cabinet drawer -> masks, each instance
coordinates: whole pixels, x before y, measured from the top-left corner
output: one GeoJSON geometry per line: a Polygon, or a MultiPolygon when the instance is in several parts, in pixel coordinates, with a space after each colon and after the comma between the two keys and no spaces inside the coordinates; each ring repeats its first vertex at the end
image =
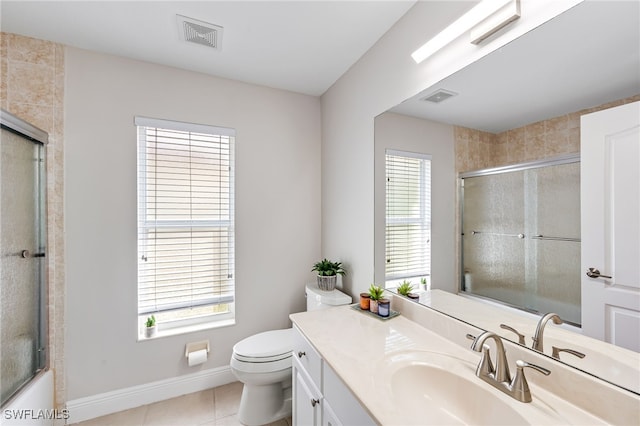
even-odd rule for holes
{"type": "Polygon", "coordinates": [[[294,326],[293,356],[298,360],[301,365],[306,371],[311,378],[318,389],[322,390],[321,383],[321,366],[322,362],[320,356],[310,343],[305,338],[297,327],[294,326]]]}

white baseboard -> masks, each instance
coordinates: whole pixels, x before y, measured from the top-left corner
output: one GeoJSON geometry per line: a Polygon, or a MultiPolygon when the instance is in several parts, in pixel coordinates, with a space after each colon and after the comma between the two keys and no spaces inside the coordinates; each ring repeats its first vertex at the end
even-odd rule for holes
{"type": "Polygon", "coordinates": [[[135,386],[68,401],[66,405],[70,416],[66,423],[71,424],[140,406],[219,386],[233,382],[237,380],[233,375],[229,366],[224,366],[218,368],[206,370],[163,380],[135,386]]]}

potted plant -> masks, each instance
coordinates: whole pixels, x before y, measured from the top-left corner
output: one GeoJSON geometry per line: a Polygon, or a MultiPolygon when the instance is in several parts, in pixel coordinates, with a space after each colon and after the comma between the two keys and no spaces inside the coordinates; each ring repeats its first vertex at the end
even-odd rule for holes
{"type": "Polygon", "coordinates": [[[422,277],[420,283],[421,281],[422,289],[426,291],[428,290],[427,281],[426,277],[422,277]]]}
{"type": "Polygon", "coordinates": [[[382,297],[384,292],[383,288],[372,283],[369,289],[370,301],[370,312],[374,313],[378,313],[378,302],[382,297]]]}
{"type": "Polygon", "coordinates": [[[396,289],[397,293],[401,295],[406,297],[413,289],[414,288],[410,281],[408,281],[404,280],[396,289]]]}
{"type": "Polygon", "coordinates": [[[326,258],[314,264],[312,271],[317,271],[317,284],[320,289],[326,291],[331,291],[335,289],[337,280],[337,275],[345,275],[346,273],[342,266],[341,262],[335,262],[329,261],[326,258]]]}
{"type": "Polygon", "coordinates": [[[146,325],[145,330],[145,337],[148,338],[154,337],[156,333],[157,329],[155,316],[151,314],[151,316],[147,318],[145,325],[146,325]]]}

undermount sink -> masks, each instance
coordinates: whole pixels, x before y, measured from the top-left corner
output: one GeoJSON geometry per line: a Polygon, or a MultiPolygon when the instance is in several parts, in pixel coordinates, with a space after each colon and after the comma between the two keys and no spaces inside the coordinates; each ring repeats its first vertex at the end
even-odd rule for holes
{"type": "Polygon", "coordinates": [[[529,423],[517,410],[519,402],[507,403],[489,386],[475,376],[475,365],[467,361],[446,355],[433,352],[414,352],[409,354],[397,355],[387,361],[387,372],[394,405],[400,413],[423,424],[455,425],[460,424],[489,425],[525,425],[529,423]]]}

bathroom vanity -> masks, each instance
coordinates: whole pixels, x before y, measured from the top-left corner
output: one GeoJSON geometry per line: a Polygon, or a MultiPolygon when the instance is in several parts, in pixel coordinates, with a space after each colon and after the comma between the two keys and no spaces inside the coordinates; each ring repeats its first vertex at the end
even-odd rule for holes
{"type": "Polygon", "coordinates": [[[364,426],[376,424],[352,393],[306,338],[298,327],[294,325],[294,341],[292,378],[293,382],[293,423],[297,425],[360,425],[364,426]]]}
{"type": "MultiPolygon", "coordinates": [[[[393,309],[401,312],[401,316],[388,320],[378,319],[344,306],[322,311],[298,313],[290,315],[295,331],[293,378],[293,421],[295,425],[379,424],[383,425],[438,424],[464,423],[470,424],[632,424],[638,421],[640,401],[638,396],[532,352],[508,341],[504,342],[509,366],[514,374],[517,359],[531,363],[552,371],[548,377],[527,368],[526,373],[533,400],[528,403],[520,402],[478,378],[475,373],[482,354],[471,351],[467,334],[478,336],[482,330],[394,295],[392,302],[393,309]]],[[[491,356],[495,360],[496,348],[492,345],[491,356]]]]}

